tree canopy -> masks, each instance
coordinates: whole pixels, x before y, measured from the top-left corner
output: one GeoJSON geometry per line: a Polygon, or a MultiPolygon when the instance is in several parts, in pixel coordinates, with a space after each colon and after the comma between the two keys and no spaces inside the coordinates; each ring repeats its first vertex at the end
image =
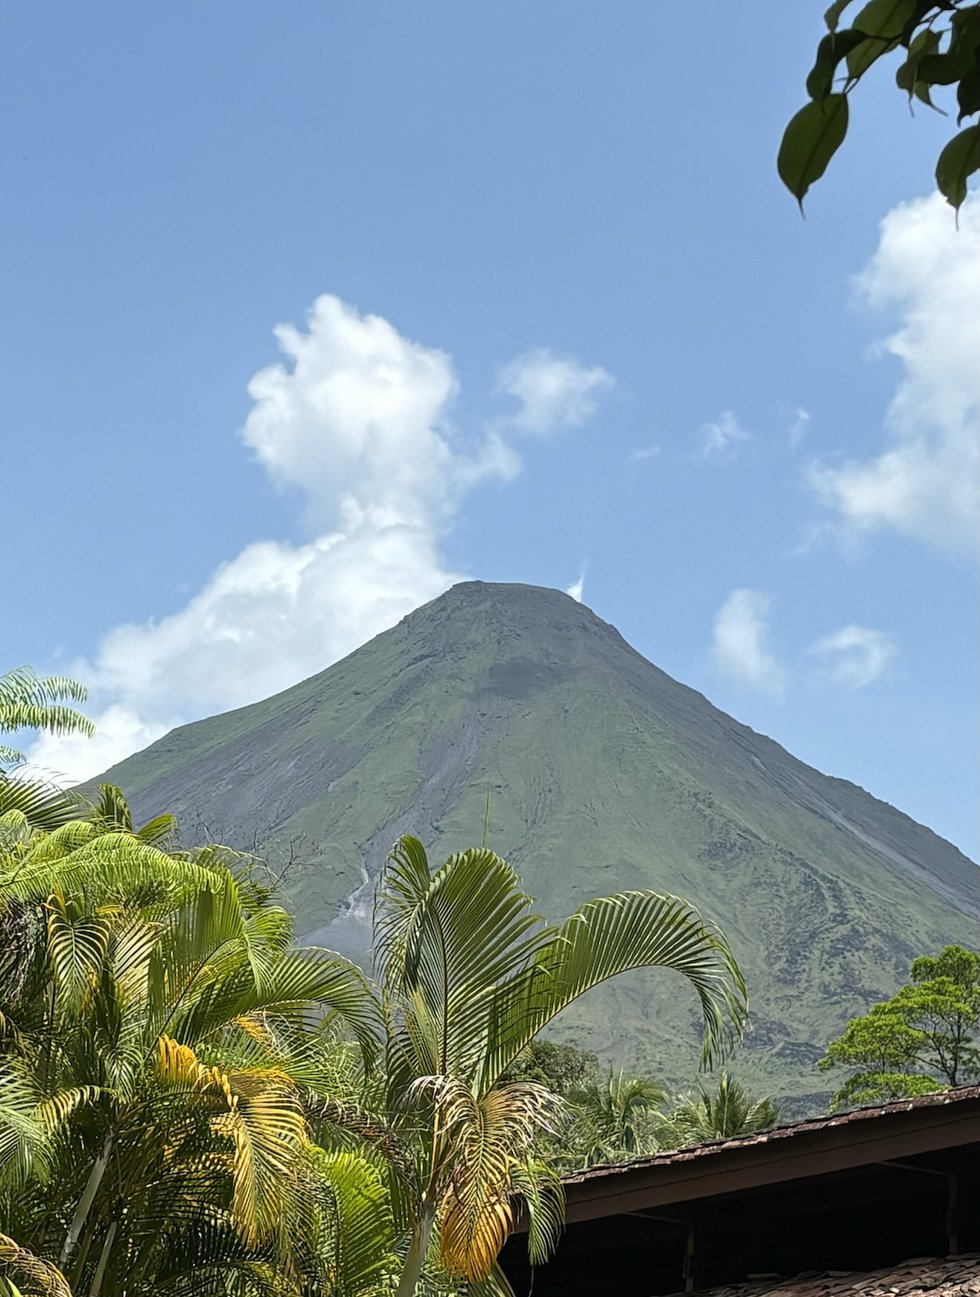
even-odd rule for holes
{"type": "Polygon", "coordinates": [[[852,1020],[840,1037],[832,1042],[818,1065],[823,1069],[845,1068],[851,1073],[832,1099],[833,1108],[914,1096],[980,1079],[980,1054],[976,1033],[980,1025],[980,954],[952,944],[935,956],[918,957],[910,966],[910,981],[888,1000],[872,1007],[866,1014],[852,1020]]]}
{"type": "Polygon", "coordinates": [[[806,86],[809,101],[787,124],[779,150],[778,169],[782,181],[801,204],[811,185],[820,179],[847,134],[852,93],[868,73],[893,52],[900,60],[894,74],[897,87],[906,97],[910,107],[917,103],[936,110],[933,96],[937,88],[955,87],[956,132],[940,153],[935,170],[936,184],[949,203],[958,210],[966,198],[969,177],[980,169],[980,124],[962,125],[980,111],[980,3],[976,0],[869,0],[854,13],[848,26],[840,25],[855,0],[834,0],[824,15],[827,34],[820,40],[806,86]]]}

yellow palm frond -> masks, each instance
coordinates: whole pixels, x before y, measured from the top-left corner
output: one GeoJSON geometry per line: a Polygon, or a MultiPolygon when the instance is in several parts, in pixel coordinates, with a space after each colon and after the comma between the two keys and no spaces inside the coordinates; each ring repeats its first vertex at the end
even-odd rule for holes
{"type": "Polygon", "coordinates": [[[70,1288],[63,1275],[54,1265],[39,1258],[4,1234],[0,1234],[0,1279],[5,1280],[14,1293],[19,1292],[25,1297],[72,1297],[70,1288]]]}
{"type": "Polygon", "coordinates": [[[473,1282],[489,1276],[496,1258],[514,1223],[515,1178],[539,1129],[552,1129],[562,1113],[562,1100],[535,1083],[512,1083],[480,1096],[461,1083],[447,1077],[421,1078],[412,1089],[413,1097],[426,1097],[433,1107],[437,1146],[443,1166],[438,1217],[440,1261],[449,1274],[473,1282]]]}
{"type": "Polygon", "coordinates": [[[233,1212],[236,1224],[246,1242],[253,1245],[272,1236],[281,1222],[286,1197],[296,1178],[298,1153],[306,1141],[306,1126],[303,1114],[294,1096],[280,1087],[275,1085],[264,1088],[255,1087],[255,1092],[247,1097],[236,1095],[236,1102],[220,1126],[234,1142],[233,1183],[233,1212]]]}

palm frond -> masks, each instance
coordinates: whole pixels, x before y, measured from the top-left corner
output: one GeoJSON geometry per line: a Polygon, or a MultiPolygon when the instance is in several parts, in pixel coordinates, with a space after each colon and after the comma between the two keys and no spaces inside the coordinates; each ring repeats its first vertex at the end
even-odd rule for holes
{"type": "Polygon", "coordinates": [[[747,1013],[747,995],[744,980],[726,940],[684,901],[650,892],[627,892],[593,900],[584,905],[540,948],[524,971],[496,991],[490,1012],[489,1049],[480,1082],[484,1088],[492,1084],[526,1046],[565,1007],[593,987],[621,973],[640,968],[662,967],[681,973],[692,986],[700,1002],[703,1023],[702,1064],[707,1067],[715,1057],[727,1050],[742,1031],[747,1013]]]}
{"type": "Polygon", "coordinates": [[[756,1098],[750,1095],[744,1086],[723,1070],[713,1093],[702,1088],[698,1097],[681,1097],[674,1110],[663,1119],[662,1141],[678,1144],[737,1137],[770,1129],[778,1123],[780,1112],[777,1104],[769,1097],[756,1098]]]}
{"type": "Polygon", "coordinates": [[[343,1100],[336,1097],[306,1096],[306,1111],[311,1122],[328,1122],[339,1131],[349,1133],[378,1153],[401,1180],[402,1185],[410,1194],[412,1206],[417,1209],[421,1201],[421,1190],[413,1150],[397,1129],[353,1100],[343,1100]]]}
{"type": "Polygon", "coordinates": [[[544,1264],[557,1248],[564,1228],[565,1208],[565,1194],[560,1174],[550,1163],[541,1159],[530,1158],[525,1162],[516,1164],[511,1173],[512,1187],[520,1195],[528,1226],[528,1254],[532,1265],[544,1264]]]}
{"type": "Polygon", "coordinates": [[[377,948],[384,978],[390,986],[397,981],[399,993],[417,996],[434,1031],[418,1035],[416,1070],[441,1074],[459,1070],[472,1060],[459,1056],[459,1046],[468,1044],[467,1032],[459,1041],[457,1027],[480,1012],[480,1002],[487,999],[496,985],[519,969],[540,942],[541,919],[531,911],[532,899],[524,893],[511,866],[487,849],[474,849],[452,856],[432,875],[421,842],[406,836],[393,848],[379,886],[375,915],[377,948]]]}
{"type": "MultiPolygon", "coordinates": [[[[91,737],[96,733],[93,723],[75,708],[65,705],[66,702],[84,702],[88,692],[82,684],[63,676],[40,676],[29,667],[23,666],[0,674],[0,732],[10,732],[22,729],[42,729],[57,734],[81,733],[91,737]]],[[[24,758],[19,751],[4,744],[0,757],[0,761],[16,764],[24,758]]]]}
{"type": "Polygon", "coordinates": [[[254,1244],[273,1234],[281,1218],[284,1194],[295,1172],[296,1154],[305,1142],[306,1128],[302,1111],[294,1096],[283,1087],[263,1082],[247,1087],[242,1084],[242,1078],[235,1078],[234,1105],[226,1116],[216,1119],[215,1130],[231,1136],[234,1144],[233,1184],[233,1211],[237,1225],[248,1243],[254,1244]]]}
{"type": "Polygon", "coordinates": [[[70,1003],[80,1005],[99,977],[104,966],[112,933],[112,925],[108,916],[74,911],[60,894],[54,894],[49,897],[45,907],[48,921],[48,952],[58,993],[67,997],[70,1003]]]}
{"type": "Polygon", "coordinates": [[[513,1224],[515,1207],[515,1177],[540,1129],[552,1129],[564,1108],[560,1098],[536,1083],[518,1082],[496,1088],[481,1097],[447,1077],[421,1078],[412,1091],[429,1098],[435,1107],[437,1140],[447,1151],[446,1188],[441,1199],[438,1219],[441,1262],[448,1273],[470,1281],[487,1278],[513,1224]]]}
{"type": "Polygon", "coordinates": [[[331,1228],[325,1241],[328,1265],[327,1274],[331,1293],[338,1297],[365,1297],[378,1291],[396,1268],[396,1228],[388,1191],[381,1173],[365,1159],[349,1152],[328,1153],[314,1148],[310,1153],[314,1170],[327,1189],[331,1208],[331,1228]]]}
{"type": "Polygon", "coordinates": [[[380,1009],[363,973],[355,964],[333,953],[311,949],[285,952],[268,961],[261,986],[253,982],[238,993],[231,987],[229,996],[217,995],[210,1004],[212,1012],[226,1022],[260,1010],[272,1014],[305,1013],[312,1009],[336,1015],[352,1033],[368,1063],[376,1056],[382,1032],[380,1009]]]}
{"type": "Polygon", "coordinates": [[[70,1288],[61,1272],[52,1264],[41,1259],[6,1235],[0,1232],[0,1275],[10,1286],[14,1293],[21,1293],[25,1297],[72,1297],[70,1288]]]}
{"type": "Polygon", "coordinates": [[[13,1068],[11,1059],[0,1070],[0,1185],[21,1187],[33,1176],[40,1178],[45,1176],[50,1155],[48,1132],[37,1111],[38,1097],[36,1087],[28,1077],[13,1068]]]}
{"type": "MultiPolygon", "coordinates": [[[[84,800],[76,793],[62,789],[46,778],[34,775],[28,770],[21,770],[13,773],[0,772],[0,816],[13,812],[21,813],[31,828],[49,831],[76,819],[84,810],[84,800]]],[[[5,759],[0,751],[0,761],[5,759]]]]}

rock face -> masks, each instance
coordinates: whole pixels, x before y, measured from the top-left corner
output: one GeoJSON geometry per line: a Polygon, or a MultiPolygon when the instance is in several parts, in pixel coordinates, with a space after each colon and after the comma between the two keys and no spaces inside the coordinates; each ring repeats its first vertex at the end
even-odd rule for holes
{"type": "MultiPolygon", "coordinates": [[[[848,1018],[895,990],[911,958],[952,941],[980,943],[980,870],[951,844],[852,784],[820,774],[657,669],[586,608],[553,589],[472,582],[457,586],[329,669],[269,700],[175,730],[104,776],[122,787],[143,819],[168,808],[181,816],[185,838],[209,838],[258,852],[286,872],[284,883],[303,932],[337,948],[363,952],[372,883],[389,845],[402,832],[414,832],[438,855],[482,841],[489,798],[489,844],[515,864],[547,918],[561,917],[590,895],[646,886],[684,896],[725,930],[751,986],[752,1029],[731,1066],[744,1080],[787,1099],[789,1111],[817,1103],[829,1084],[813,1063],[848,1018]]],[[[629,1068],[654,1069],[674,1083],[695,1083],[695,1004],[667,973],[631,976],[592,993],[563,1028],[563,1035],[629,1068]]]]}

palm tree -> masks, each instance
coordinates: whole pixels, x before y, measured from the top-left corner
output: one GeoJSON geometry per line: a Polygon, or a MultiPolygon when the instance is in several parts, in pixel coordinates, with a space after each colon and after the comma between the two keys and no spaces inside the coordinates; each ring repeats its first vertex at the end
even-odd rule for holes
{"type": "Polygon", "coordinates": [[[649,892],[630,892],[592,900],[559,926],[548,926],[536,915],[513,870],[489,849],[475,849],[454,855],[433,871],[420,841],[404,836],[390,853],[377,887],[374,917],[374,948],[385,1039],[388,1121],[385,1134],[412,1171],[399,1177],[410,1226],[396,1297],[414,1294],[428,1257],[448,1278],[507,1290],[495,1260],[511,1228],[518,1194],[528,1212],[531,1259],[541,1260],[554,1245],[561,1220],[561,1193],[556,1174],[533,1155],[534,1136],[562,1121],[561,1100],[538,1083],[505,1080],[505,1074],[526,1047],[568,1005],[595,986],[626,970],[659,966],[682,973],[699,999],[704,1027],[702,1055],[707,1064],[741,1031],[746,1009],[745,985],[726,942],[684,902],[649,892]]]}
{"type": "Polygon", "coordinates": [[[241,872],[232,854],[212,847],[189,853],[172,850],[173,820],[164,816],[137,832],[119,790],[104,788],[91,817],[40,833],[17,810],[0,816],[0,907],[18,914],[17,977],[0,975],[0,1217],[16,1240],[22,1273],[27,1259],[91,1297],[159,1291],[270,1294],[299,1289],[302,1277],[327,1291],[341,1291],[335,1198],[344,1192],[365,1202],[365,1176],[328,1158],[313,1142],[303,1096],[318,1080],[318,1045],[338,1019],[369,1061],[376,1052],[381,1026],[375,1003],[360,971],[334,955],[291,948],[291,919],[241,872]]]}
{"type": "Polygon", "coordinates": [[[745,986],[725,941],[683,902],[641,891],[590,901],[559,926],[544,925],[508,864],[486,849],[466,851],[433,870],[418,839],[404,837],[390,853],[376,891],[375,928],[376,987],[352,965],[326,952],[292,948],[290,919],[222,848],[177,851],[168,816],[136,830],[119,790],[105,788],[90,817],[43,833],[17,811],[0,816],[0,908],[15,914],[18,975],[0,969],[0,1211],[22,1267],[36,1260],[52,1294],[61,1279],[92,1297],[169,1293],[176,1297],[285,1297],[315,1290],[337,1297],[447,1293],[463,1282],[474,1292],[507,1291],[496,1260],[520,1199],[527,1212],[532,1260],[547,1255],[560,1229],[563,1202],[556,1172],[533,1153],[536,1137],[564,1121],[563,1100],[538,1083],[505,1079],[516,1059],[561,1010],[592,987],[627,969],[660,966],[682,973],[701,1002],[705,1063],[725,1049],[745,1021],[745,986]]]}
{"type": "Polygon", "coordinates": [[[594,1082],[571,1095],[577,1121],[573,1142],[579,1165],[594,1165],[600,1162],[622,1161],[656,1149],[652,1117],[668,1098],[666,1088],[650,1078],[631,1076],[611,1071],[604,1080],[594,1082]]]}
{"type": "Polygon", "coordinates": [[[711,1094],[702,1088],[700,1096],[682,1098],[675,1109],[665,1117],[659,1126],[659,1141],[664,1146],[720,1140],[762,1132],[776,1126],[781,1115],[778,1106],[770,1097],[752,1098],[743,1085],[722,1070],[716,1090],[711,1094]]]}

